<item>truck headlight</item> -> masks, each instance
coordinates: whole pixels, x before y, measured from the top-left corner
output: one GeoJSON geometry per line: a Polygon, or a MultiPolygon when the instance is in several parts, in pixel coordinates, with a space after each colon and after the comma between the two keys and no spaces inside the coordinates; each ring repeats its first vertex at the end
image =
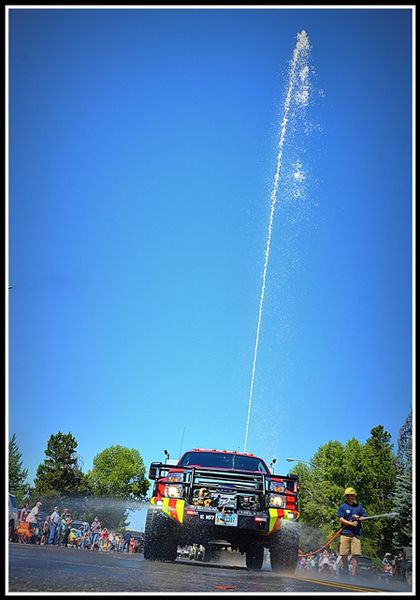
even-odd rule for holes
{"type": "Polygon", "coordinates": [[[286,486],[284,482],[270,481],[269,488],[269,489],[271,492],[280,493],[284,493],[286,489],[286,486]]]}
{"type": "Polygon", "coordinates": [[[170,484],[165,486],[165,496],[171,498],[181,498],[183,495],[183,486],[181,485],[170,484]]]}
{"type": "Polygon", "coordinates": [[[286,503],[286,501],[285,496],[274,494],[270,494],[269,499],[269,505],[270,507],[281,508],[285,507],[286,503]]]}
{"type": "Polygon", "coordinates": [[[182,472],[176,472],[172,473],[168,473],[167,478],[168,483],[176,483],[184,481],[184,473],[182,472]]]}

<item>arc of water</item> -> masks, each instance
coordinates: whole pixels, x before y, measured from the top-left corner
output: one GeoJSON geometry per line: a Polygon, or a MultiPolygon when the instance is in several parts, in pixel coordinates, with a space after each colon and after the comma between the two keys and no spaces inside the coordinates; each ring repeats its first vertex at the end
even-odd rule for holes
{"type": "Polygon", "coordinates": [[[273,188],[270,197],[271,204],[268,228],[268,235],[266,245],[262,281],[255,344],[254,349],[250,390],[248,404],[248,409],[244,445],[244,452],[246,452],[253,395],[257,358],[264,301],[266,285],[267,272],[271,243],[274,215],[277,199],[277,193],[279,184],[284,142],[286,133],[288,118],[291,102],[293,89],[297,80],[297,67],[301,53],[309,50],[309,40],[306,31],[298,33],[296,45],[294,49],[289,74],[289,80],[284,107],[284,110],[279,139],[277,159],[277,165],[275,174],[273,188]]]}

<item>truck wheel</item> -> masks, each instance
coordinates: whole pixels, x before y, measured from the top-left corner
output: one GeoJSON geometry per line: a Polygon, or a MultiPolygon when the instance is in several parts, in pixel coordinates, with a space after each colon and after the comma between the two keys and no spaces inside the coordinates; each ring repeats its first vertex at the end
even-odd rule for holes
{"type": "Polygon", "coordinates": [[[208,547],[202,547],[202,549],[199,553],[199,558],[197,559],[203,562],[210,562],[215,559],[214,558],[214,551],[212,548],[208,547]]]}
{"type": "Polygon", "coordinates": [[[264,558],[264,546],[260,545],[254,545],[249,547],[246,551],[246,565],[248,570],[261,570],[263,564],[264,558]]]}
{"type": "Polygon", "coordinates": [[[145,526],[144,557],[147,560],[169,561],[174,562],[177,556],[177,542],[174,533],[173,526],[169,519],[162,515],[160,511],[148,509],[145,526]]]}
{"type": "Polygon", "coordinates": [[[272,543],[270,547],[270,555],[272,571],[293,574],[297,565],[299,546],[299,527],[297,523],[287,523],[287,525],[283,525],[278,531],[273,534],[272,543]]]}

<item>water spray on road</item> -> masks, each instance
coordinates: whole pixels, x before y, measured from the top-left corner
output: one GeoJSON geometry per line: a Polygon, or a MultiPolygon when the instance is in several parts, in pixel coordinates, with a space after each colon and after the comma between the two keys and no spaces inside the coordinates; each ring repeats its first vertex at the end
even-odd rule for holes
{"type": "Polygon", "coordinates": [[[263,307],[265,294],[267,271],[270,252],[274,215],[280,178],[280,172],[282,164],[283,150],[290,110],[293,100],[298,104],[306,105],[308,101],[308,78],[309,70],[308,63],[310,47],[309,40],[306,31],[301,31],[297,36],[297,42],[294,49],[290,67],[288,84],[279,139],[277,159],[277,166],[275,174],[273,187],[270,198],[271,204],[268,228],[268,237],[265,252],[265,256],[258,316],[256,336],[254,350],[246,427],[244,446],[244,451],[246,453],[255,378],[256,365],[260,334],[263,307]],[[293,92],[297,88],[294,97],[293,92]]]}

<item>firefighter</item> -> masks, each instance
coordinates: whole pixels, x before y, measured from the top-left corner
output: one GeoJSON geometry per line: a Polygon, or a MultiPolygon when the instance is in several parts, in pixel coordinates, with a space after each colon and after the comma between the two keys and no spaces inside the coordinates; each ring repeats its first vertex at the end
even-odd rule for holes
{"type": "Polygon", "coordinates": [[[337,512],[341,526],[343,527],[340,537],[340,544],[339,553],[342,558],[343,573],[346,577],[349,573],[348,566],[348,556],[351,554],[352,575],[355,576],[357,572],[359,557],[361,554],[361,523],[367,515],[365,510],[356,500],[356,490],[351,487],[347,487],[344,492],[345,498],[345,502],[340,505],[337,512]]]}

